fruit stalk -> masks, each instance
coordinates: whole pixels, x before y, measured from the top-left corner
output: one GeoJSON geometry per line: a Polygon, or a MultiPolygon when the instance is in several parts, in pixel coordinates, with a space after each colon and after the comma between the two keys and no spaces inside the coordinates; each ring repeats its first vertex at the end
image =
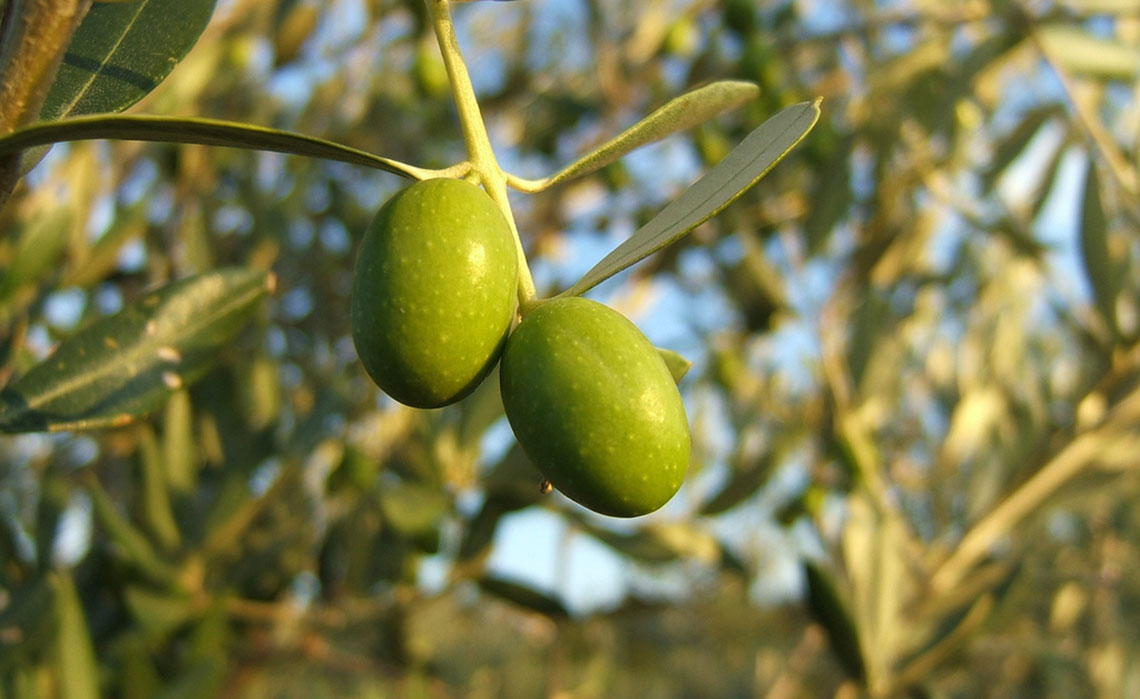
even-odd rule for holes
{"type": "Polygon", "coordinates": [[[458,44],[450,11],[450,0],[425,0],[431,21],[441,52],[456,106],[470,162],[481,183],[494,201],[502,210],[509,224],[515,240],[518,263],[518,294],[520,311],[525,314],[536,294],[535,287],[515,221],[508,200],[505,173],[498,163],[486,129],[472,84],[458,44]]]}

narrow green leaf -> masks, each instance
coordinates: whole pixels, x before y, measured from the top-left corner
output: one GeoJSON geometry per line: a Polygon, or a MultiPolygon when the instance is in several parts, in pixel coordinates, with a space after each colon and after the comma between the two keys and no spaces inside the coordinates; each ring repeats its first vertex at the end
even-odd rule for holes
{"type": "Polygon", "coordinates": [[[580,176],[594,172],[640,147],[701,124],[719,113],[737,107],[759,96],[759,88],[751,82],[725,80],[712,83],[675,98],[601,146],[582,157],[558,173],[533,185],[532,189],[543,189],[580,176]]]}
{"type": "Polygon", "coordinates": [[[569,617],[569,612],[561,601],[547,594],[539,592],[522,584],[512,581],[490,576],[484,576],[477,581],[480,589],[487,593],[505,600],[529,610],[534,611],[554,619],[563,619],[569,617]]]}
{"type": "Polygon", "coordinates": [[[803,224],[803,233],[809,254],[814,254],[824,250],[837,223],[845,217],[853,200],[851,188],[851,155],[856,143],[855,138],[844,138],[842,143],[828,159],[822,170],[816,176],[811,196],[809,210],[803,224]]]}
{"type": "Polygon", "coordinates": [[[670,372],[675,382],[679,384],[684,377],[692,367],[692,362],[677,352],[671,350],[660,348],[656,349],[664,361],[670,372]]]}
{"type": "Polygon", "coordinates": [[[36,576],[23,585],[6,588],[9,597],[4,607],[0,611],[0,628],[10,637],[0,642],[0,677],[6,677],[19,668],[28,664],[29,655],[38,656],[48,651],[55,638],[54,621],[48,611],[53,607],[54,593],[49,576],[36,576]],[[19,639],[18,645],[11,644],[12,635],[19,639]]]}
{"type": "Polygon", "coordinates": [[[207,25],[215,7],[215,0],[137,0],[129,3],[98,3],[91,8],[74,34],[41,110],[41,120],[54,120],[77,115],[120,111],[130,106],[154,89],[192,48],[207,25]]]}
{"type": "Polygon", "coordinates": [[[56,649],[59,685],[59,696],[63,699],[99,699],[98,667],[93,644],[75,586],[69,574],[59,573],[52,576],[52,584],[55,594],[55,610],[57,625],[56,649]]]}
{"type": "Polygon", "coordinates": [[[164,424],[162,445],[165,476],[166,483],[173,495],[180,497],[190,497],[193,493],[196,481],[196,445],[193,432],[193,412],[188,391],[184,389],[173,393],[167,402],[164,411],[164,424]]]}
{"type": "Polygon", "coordinates": [[[1058,23],[1041,27],[1037,30],[1040,41],[1051,60],[1055,60],[1072,72],[1107,79],[1134,80],[1140,73],[1140,49],[1116,39],[1101,37],[1071,23],[1058,23]]]}
{"type": "Polygon", "coordinates": [[[200,611],[199,606],[191,597],[174,593],[157,592],[142,586],[132,585],[126,587],[123,594],[126,605],[141,630],[151,638],[161,638],[180,627],[195,617],[200,611]]]}
{"type": "Polygon", "coordinates": [[[417,483],[400,483],[396,485],[381,488],[379,494],[380,509],[386,521],[403,535],[408,536],[420,535],[435,529],[437,523],[448,509],[450,504],[449,498],[437,488],[417,483]]]}
{"type": "Polygon", "coordinates": [[[88,478],[85,485],[91,499],[95,521],[101,526],[123,560],[156,582],[164,584],[174,580],[178,572],[161,559],[146,537],[120,513],[110,496],[93,476],[88,478]]]}
{"type": "Polygon", "coordinates": [[[1062,0],[1062,4],[1079,11],[1091,14],[1134,14],[1137,8],[1134,0],[1062,0]]]}
{"type": "Polygon", "coordinates": [[[138,115],[100,115],[31,124],[0,138],[0,156],[17,153],[32,147],[62,142],[105,139],[206,145],[269,151],[337,161],[383,170],[406,177],[422,179],[432,176],[433,172],[315,137],[247,124],[210,119],[138,115]]]}
{"type": "MultiPolygon", "coordinates": [[[[464,537],[460,545],[457,555],[457,560],[461,563],[468,563],[480,559],[488,552],[502,517],[515,509],[514,504],[511,500],[500,496],[488,497],[479,511],[464,527],[464,537]]],[[[534,489],[537,495],[537,485],[534,489]]]]}
{"type": "MultiPolygon", "coordinates": [[[[128,2],[97,3],[91,7],[73,36],[40,111],[40,121],[51,121],[88,114],[120,112],[137,102],[156,87],[185,56],[204,30],[213,12],[216,0],[132,0],[128,2]]],[[[30,170],[48,151],[47,145],[28,150],[23,159],[23,171],[30,170]]]]}
{"type": "Polygon", "coordinates": [[[648,529],[641,529],[630,532],[617,532],[591,523],[580,517],[575,517],[575,526],[592,536],[621,554],[649,564],[667,563],[677,559],[679,555],[677,550],[648,529]]]}
{"type": "Polygon", "coordinates": [[[1029,221],[1036,221],[1045,205],[1051,199],[1050,195],[1060,175],[1062,168],[1061,166],[1070,143],[1066,140],[1055,149],[1050,158],[1041,166],[1041,171],[1045,173],[1029,197],[1030,207],[1029,221]]]}
{"type": "Polygon", "coordinates": [[[95,429],[126,424],[158,407],[174,391],[194,382],[208,370],[217,352],[242,326],[273,285],[273,277],[261,269],[231,268],[203,274],[167,285],[137,300],[118,314],[96,321],[62,344],[52,355],[0,392],[0,432],[21,432],[95,429]]]}
{"type": "Polygon", "coordinates": [[[1080,247],[1087,280],[1092,290],[1096,305],[1104,319],[1115,332],[1116,327],[1115,314],[1116,299],[1119,289],[1116,271],[1112,263],[1108,243],[1107,221],[1103,207],[1095,163],[1090,160],[1087,172],[1082,204],[1080,247]]]}
{"type": "Polygon", "coordinates": [[[151,658],[147,642],[140,634],[133,634],[130,639],[122,644],[121,656],[122,660],[118,674],[118,690],[122,699],[151,699],[158,694],[162,682],[151,658]]]}
{"type": "Polygon", "coordinates": [[[141,468],[143,497],[142,501],[144,517],[151,533],[164,551],[173,552],[180,544],[181,538],[174,514],[160,447],[154,432],[148,425],[144,425],[139,438],[138,453],[141,468]]]}
{"type": "Polygon", "coordinates": [[[855,624],[847,604],[840,595],[829,574],[810,561],[804,563],[807,586],[807,604],[812,616],[825,630],[833,650],[851,677],[861,683],[866,680],[866,669],[855,624]]]}
{"type": "Polygon", "coordinates": [[[53,557],[59,524],[70,502],[71,490],[67,480],[57,473],[49,470],[42,479],[40,487],[40,496],[36,516],[36,556],[39,569],[45,572],[53,568],[53,557]]]}
{"type": "Polygon", "coordinates": [[[1031,110],[1024,115],[1019,123],[1004,137],[998,142],[993,154],[989,159],[982,181],[985,191],[991,189],[1008,166],[1018,158],[1044,125],[1049,122],[1052,118],[1063,114],[1061,107],[1054,103],[1031,110]]]}
{"type": "Polygon", "coordinates": [[[752,464],[735,472],[726,484],[704,504],[700,511],[702,515],[715,515],[726,511],[747,499],[769,480],[776,462],[771,452],[764,455],[752,464]]]}
{"type": "Polygon", "coordinates": [[[580,295],[602,282],[675,241],[722,210],[757,182],[797,145],[815,125],[820,115],[818,100],[814,103],[802,103],[785,108],[758,127],[708,173],[592,268],[585,276],[560,296],[580,295]]]}
{"type": "Polygon", "coordinates": [[[39,213],[33,217],[22,234],[12,260],[0,282],[0,303],[24,285],[37,283],[57,268],[58,259],[64,250],[72,227],[72,214],[69,208],[61,206],[39,213]]]}

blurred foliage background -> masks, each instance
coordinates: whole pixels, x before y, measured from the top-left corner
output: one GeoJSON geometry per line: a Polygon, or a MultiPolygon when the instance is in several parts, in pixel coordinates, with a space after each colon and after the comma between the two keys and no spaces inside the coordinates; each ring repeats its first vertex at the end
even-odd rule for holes
{"type": "MultiPolygon", "coordinates": [[[[96,142],[54,147],[0,214],[3,381],[21,374],[60,341],[159,283],[232,263],[273,269],[277,295],[207,376],[142,423],[102,433],[14,436],[0,440],[0,695],[17,697],[286,696],[571,697],[1140,696],[1140,303],[1140,8],[1134,0],[798,0],[523,0],[456,7],[462,45],[503,165],[524,176],[543,176],[684,90],[714,79],[745,78],[763,87],[757,103],[627,158],[590,179],[513,201],[540,289],[561,290],[778,108],[822,95],[824,117],[798,150],[722,216],[592,294],[634,318],[654,341],[696,362],[682,386],[695,436],[692,469],[682,493],[661,513],[628,522],[596,517],[557,495],[539,495],[540,478],[512,442],[493,379],[464,403],[437,412],[406,409],[379,395],[358,364],[349,334],[348,298],[356,239],[382,201],[404,184],[396,176],[306,159],[217,148],[96,142]]],[[[420,0],[230,0],[221,2],[199,45],[134,112],[215,117],[300,131],[425,166],[446,166],[464,157],[441,63],[420,0]]]]}

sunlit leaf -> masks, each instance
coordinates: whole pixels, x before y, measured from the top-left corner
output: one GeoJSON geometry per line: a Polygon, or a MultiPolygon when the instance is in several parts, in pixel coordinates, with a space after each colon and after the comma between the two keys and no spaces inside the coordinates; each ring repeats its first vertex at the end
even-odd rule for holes
{"type": "Polygon", "coordinates": [[[80,117],[51,122],[37,122],[0,137],[0,155],[13,154],[32,147],[70,141],[109,139],[206,145],[269,151],[337,161],[388,171],[402,176],[422,179],[431,176],[430,172],[409,165],[315,137],[247,124],[210,119],[136,115],[112,115],[80,117]]]}
{"type": "Polygon", "coordinates": [[[801,141],[816,123],[820,114],[818,102],[793,105],[781,111],[762,124],[702,178],[598,263],[580,280],[561,295],[579,295],[673,242],[722,210],[757,182],[801,141]]]}
{"type": "Polygon", "coordinates": [[[382,487],[379,493],[379,504],[386,521],[406,536],[419,535],[435,529],[435,525],[447,510],[450,502],[445,493],[436,488],[416,483],[401,483],[382,487]]]}
{"type": "Polygon", "coordinates": [[[40,282],[47,275],[56,269],[59,257],[65,250],[73,218],[71,210],[66,207],[55,207],[36,214],[20,236],[19,242],[13,258],[0,280],[0,304],[23,286],[40,282]]]}
{"type": "Polygon", "coordinates": [[[1100,78],[1132,80],[1140,73],[1140,48],[1118,40],[1099,36],[1071,23],[1055,23],[1037,29],[1040,41],[1051,59],[1056,61],[1072,72],[1100,78]]]}
{"type": "Polygon", "coordinates": [[[138,450],[138,455],[141,467],[142,512],[151,534],[165,552],[171,552],[180,545],[181,535],[175,519],[165,470],[163,457],[157,438],[149,425],[144,425],[140,431],[138,450]]]}
{"type": "Polygon", "coordinates": [[[671,350],[660,348],[656,349],[664,361],[676,383],[680,383],[684,377],[692,367],[692,362],[678,353],[671,350]]]}
{"type": "Polygon", "coordinates": [[[759,96],[759,89],[755,84],[742,81],[719,81],[707,85],[675,98],[618,135],[553,176],[532,184],[528,189],[543,189],[576,177],[597,171],[639,147],[701,124],[721,112],[741,105],[759,96]]]}
{"type": "Polygon", "coordinates": [[[166,484],[174,496],[185,497],[192,493],[196,479],[196,448],[193,431],[193,412],[188,391],[184,389],[172,394],[164,409],[163,422],[162,449],[166,484]]]}
{"type": "Polygon", "coordinates": [[[119,313],[92,323],[60,346],[57,351],[0,392],[0,431],[17,432],[95,429],[126,424],[158,407],[172,392],[194,382],[209,369],[218,351],[242,326],[273,285],[272,275],[255,268],[233,268],[207,273],[170,284],[135,301],[119,313]]]}

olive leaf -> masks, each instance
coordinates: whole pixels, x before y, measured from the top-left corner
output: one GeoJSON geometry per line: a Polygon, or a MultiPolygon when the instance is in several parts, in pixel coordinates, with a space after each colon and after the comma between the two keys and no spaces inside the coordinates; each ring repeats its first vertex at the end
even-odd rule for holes
{"type": "MultiPolygon", "coordinates": [[[[133,105],[154,89],[185,56],[197,41],[213,13],[216,0],[135,0],[128,3],[96,4],[90,8],[72,37],[40,110],[39,120],[50,121],[87,114],[119,112],[133,105]]],[[[23,172],[29,171],[46,153],[49,148],[45,145],[28,151],[23,157],[23,172]]]]}
{"type": "Polygon", "coordinates": [[[757,182],[797,145],[814,126],[820,116],[819,99],[811,103],[801,103],[785,108],[759,126],[702,178],[610,253],[561,296],[581,295],[593,287],[675,241],[728,206],[757,182]]]}
{"type": "Polygon", "coordinates": [[[1071,72],[1109,79],[1134,80],[1140,73],[1140,50],[1120,40],[1098,36],[1070,23],[1057,23],[1044,26],[1037,30],[1037,35],[1045,51],[1071,72]]]}
{"type": "Polygon", "coordinates": [[[1099,311],[1110,328],[1116,331],[1116,300],[1120,290],[1120,276],[1113,261],[1109,247],[1107,218],[1103,206],[1095,162],[1089,160],[1082,203],[1080,245],[1081,257],[1088,282],[1093,292],[1094,300],[1099,311]]]}
{"type": "Polygon", "coordinates": [[[679,384],[691,368],[693,363],[682,355],[674,351],[662,348],[656,348],[658,353],[662,358],[670,372],[675,382],[679,384]]]}
{"type": "Polygon", "coordinates": [[[598,170],[639,147],[701,124],[719,113],[746,103],[759,95],[759,88],[751,82],[726,80],[712,83],[675,98],[624,131],[554,175],[541,180],[512,179],[512,184],[521,190],[534,192],[598,170]]]}
{"type": "Polygon", "coordinates": [[[383,170],[409,178],[422,179],[439,175],[434,172],[311,136],[247,124],[213,119],[153,116],[149,115],[98,115],[47,122],[38,122],[16,130],[0,139],[0,155],[13,154],[32,147],[67,141],[109,139],[206,145],[269,151],[337,161],[383,170]]]}
{"type": "Polygon", "coordinates": [[[69,573],[61,572],[53,575],[49,580],[54,592],[56,631],[55,658],[58,670],[56,675],[60,680],[57,695],[63,699],[98,699],[99,673],[94,647],[76,587],[69,573]]]}
{"type": "Polygon", "coordinates": [[[478,579],[477,584],[482,591],[522,607],[554,619],[563,619],[569,617],[569,612],[563,603],[557,598],[514,581],[488,575],[478,579]]]}
{"type": "Polygon", "coordinates": [[[274,278],[262,269],[232,268],[202,274],[171,284],[146,295],[113,316],[96,321],[62,344],[54,353],[0,392],[0,432],[79,430],[122,425],[158,407],[174,391],[197,380],[209,369],[216,351],[236,333],[272,286],[274,278]]]}
{"type": "Polygon", "coordinates": [[[95,4],[82,20],[64,54],[60,68],[46,96],[40,115],[42,120],[56,120],[75,115],[122,111],[149,93],[163,80],[196,43],[213,13],[216,0],[137,0],[133,2],[95,4]]]}
{"type": "Polygon", "coordinates": [[[866,680],[866,667],[856,625],[847,602],[840,593],[830,573],[812,561],[805,561],[804,570],[807,587],[806,601],[810,614],[826,631],[833,651],[851,677],[861,683],[866,680]]]}

